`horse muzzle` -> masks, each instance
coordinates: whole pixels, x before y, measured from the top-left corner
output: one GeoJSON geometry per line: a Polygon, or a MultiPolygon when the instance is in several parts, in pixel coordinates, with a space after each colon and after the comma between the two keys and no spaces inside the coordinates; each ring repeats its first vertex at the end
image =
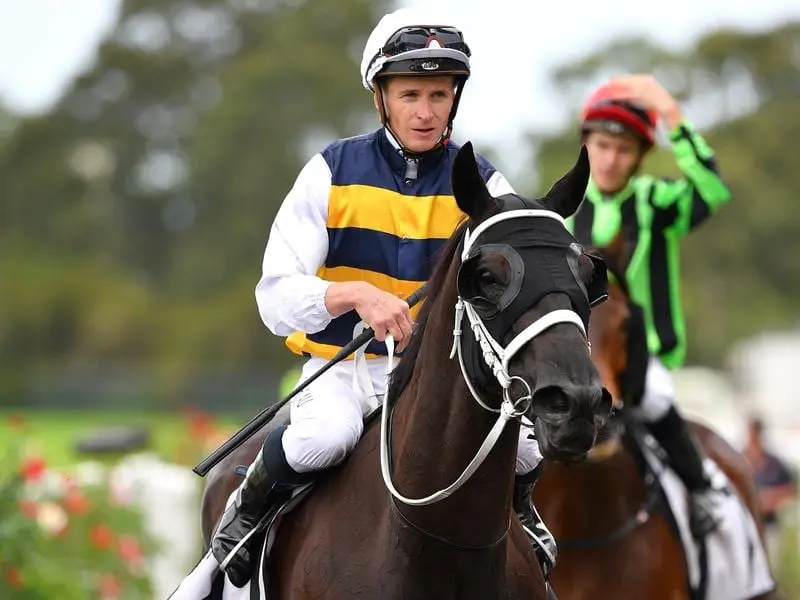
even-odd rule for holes
{"type": "Polygon", "coordinates": [[[532,410],[535,416],[535,432],[543,457],[560,462],[574,462],[583,460],[596,441],[598,432],[604,428],[610,416],[612,407],[610,394],[600,385],[571,386],[565,387],[551,385],[537,390],[533,395],[532,410]]]}
{"type": "Polygon", "coordinates": [[[585,459],[589,451],[593,447],[596,437],[594,428],[590,426],[579,427],[563,425],[549,425],[540,419],[537,419],[534,428],[540,451],[544,458],[558,462],[568,463],[579,462],[585,459]]]}

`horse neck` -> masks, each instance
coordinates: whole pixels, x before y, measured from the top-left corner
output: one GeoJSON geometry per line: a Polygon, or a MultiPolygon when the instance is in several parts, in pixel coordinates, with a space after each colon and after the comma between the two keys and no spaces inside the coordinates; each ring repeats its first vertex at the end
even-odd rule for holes
{"type": "MultiPolygon", "coordinates": [[[[393,476],[397,490],[406,497],[418,498],[427,496],[452,484],[471,461],[497,419],[497,414],[484,409],[475,402],[463,378],[457,358],[449,359],[457,296],[454,285],[431,297],[436,304],[431,307],[411,379],[396,408],[393,429],[393,476]]],[[[428,506],[411,507],[398,502],[398,507],[414,524],[457,545],[476,547],[486,545],[502,536],[508,529],[511,499],[511,484],[514,471],[519,422],[513,421],[508,423],[501,437],[481,466],[465,484],[450,497],[428,506]]],[[[482,395],[482,400],[491,406],[499,406],[499,393],[497,399],[482,395]]],[[[451,268],[446,281],[455,282],[455,269],[451,268]]]]}
{"type": "Polygon", "coordinates": [[[633,517],[644,502],[646,491],[634,457],[625,444],[620,444],[614,453],[602,458],[588,459],[579,463],[568,465],[553,463],[547,469],[534,495],[537,506],[541,506],[543,519],[553,525],[557,537],[570,540],[583,539],[606,535],[616,527],[633,517]]]}

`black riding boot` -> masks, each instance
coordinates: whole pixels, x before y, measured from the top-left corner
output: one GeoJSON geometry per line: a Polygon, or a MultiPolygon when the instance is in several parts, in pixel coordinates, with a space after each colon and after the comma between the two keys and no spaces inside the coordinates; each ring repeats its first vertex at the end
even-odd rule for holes
{"type": "Polygon", "coordinates": [[[532,494],[536,483],[544,470],[546,461],[543,459],[537,467],[528,474],[516,476],[513,497],[513,507],[524,529],[533,542],[534,551],[544,567],[546,576],[555,565],[557,552],[557,546],[554,538],[539,515],[533,503],[532,494]]]}
{"type": "Polygon", "coordinates": [[[666,453],[673,469],[686,487],[690,498],[690,527],[695,538],[701,538],[715,529],[719,522],[718,507],[720,491],[713,489],[704,469],[702,450],[685,422],[675,407],[671,407],[668,413],[660,420],[649,425],[649,429],[666,453]]]}
{"type": "Polygon", "coordinates": [[[289,467],[283,452],[282,443],[283,427],[271,433],[266,439],[262,448],[249,468],[233,502],[223,514],[211,542],[211,550],[221,569],[226,572],[233,585],[243,587],[250,579],[253,572],[251,538],[253,532],[261,519],[276,502],[288,497],[292,488],[308,482],[311,478],[301,476],[289,467]]]}

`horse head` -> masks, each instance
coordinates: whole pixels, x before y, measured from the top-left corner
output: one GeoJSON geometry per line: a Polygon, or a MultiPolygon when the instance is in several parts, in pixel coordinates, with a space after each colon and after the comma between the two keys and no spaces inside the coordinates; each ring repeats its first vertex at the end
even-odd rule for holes
{"type": "Polygon", "coordinates": [[[518,412],[532,421],[543,457],[568,462],[583,459],[595,441],[597,431],[604,426],[611,412],[611,396],[603,386],[598,372],[591,359],[587,336],[590,310],[605,299],[607,291],[606,268],[601,258],[585,251],[567,229],[564,222],[581,204],[590,174],[587,150],[582,147],[576,163],[541,199],[529,200],[514,194],[492,197],[480,175],[470,143],[463,145],[454,162],[452,177],[453,192],[460,209],[469,216],[457,278],[458,297],[456,342],[462,361],[462,372],[476,398],[476,390],[502,390],[502,396],[513,401],[518,412]]]}

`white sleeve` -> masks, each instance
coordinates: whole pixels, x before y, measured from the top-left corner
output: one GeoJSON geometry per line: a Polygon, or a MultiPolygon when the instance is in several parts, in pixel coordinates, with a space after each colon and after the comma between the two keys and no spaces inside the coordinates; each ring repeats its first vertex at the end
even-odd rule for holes
{"type": "Polygon", "coordinates": [[[490,177],[487,182],[487,188],[490,194],[495,197],[507,194],[514,194],[516,193],[511,185],[503,175],[499,171],[495,171],[490,177]]]}
{"type": "Polygon", "coordinates": [[[282,204],[272,225],[263,258],[261,278],[256,287],[255,294],[260,316],[272,333],[279,336],[287,336],[296,331],[314,333],[325,328],[332,319],[325,306],[325,295],[330,283],[315,275],[324,262],[328,251],[327,217],[328,213],[328,198],[331,182],[331,171],[321,154],[316,154],[304,166],[282,204]]]}

